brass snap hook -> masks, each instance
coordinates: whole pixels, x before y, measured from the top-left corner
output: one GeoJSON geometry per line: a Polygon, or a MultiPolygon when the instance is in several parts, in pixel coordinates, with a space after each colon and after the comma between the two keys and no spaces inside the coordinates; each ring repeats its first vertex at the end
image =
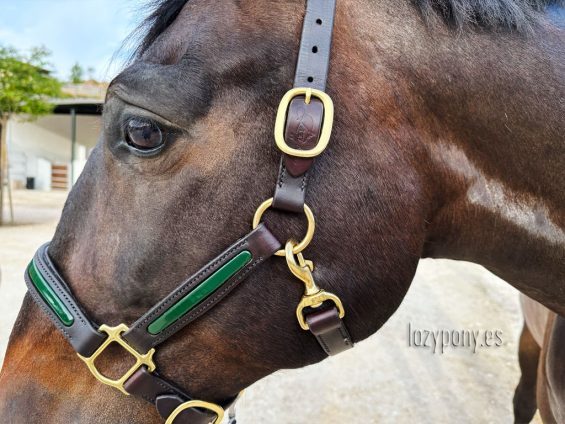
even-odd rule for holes
{"type": "Polygon", "coordinates": [[[332,301],[336,306],[339,312],[339,317],[343,318],[345,314],[344,308],[340,299],[335,295],[319,288],[316,284],[312,274],[314,267],[313,262],[305,259],[301,253],[296,254],[296,259],[293,251],[296,246],[296,242],[290,239],[285,246],[285,255],[288,266],[292,274],[302,281],[305,285],[305,292],[297,307],[296,312],[297,319],[302,329],[309,330],[309,326],[306,322],[304,317],[303,310],[308,307],[315,308],[319,307],[326,301],[332,301]],[[298,263],[296,260],[298,257],[298,263]]]}
{"type": "Polygon", "coordinates": [[[305,295],[313,295],[320,291],[315,282],[312,273],[314,266],[312,261],[305,260],[302,253],[297,253],[298,262],[297,264],[294,252],[297,243],[293,240],[289,240],[285,246],[285,255],[288,266],[293,275],[302,281],[305,285],[305,295]]]}

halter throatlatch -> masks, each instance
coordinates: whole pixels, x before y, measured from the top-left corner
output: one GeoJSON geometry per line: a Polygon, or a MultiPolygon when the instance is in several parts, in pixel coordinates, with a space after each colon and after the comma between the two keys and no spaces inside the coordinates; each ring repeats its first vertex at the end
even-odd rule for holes
{"type": "Polygon", "coordinates": [[[195,273],[130,326],[123,324],[111,326],[105,324],[98,326],[89,319],[50,259],[47,244],[41,247],[26,270],[25,278],[30,294],[69,342],[97,380],[127,395],[133,395],[153,403],[167,424],[220,424],[226,409],[230,410],[230,423],[235,424],[234,406],[237,396],[217,404],[194,399],[181,389],[159,375],[154,359],[156,347],[212,308],[232,291],[250,273],[273,255],[284,256],[291,273],[305,285],[305,292],[296,309],[296,316],[300,327],[311,332],[328,355],[333,355],[352,347],[353,343],[343,321],[345,310],[339,297],[318,287],[314,279],[314,267],[312,262],[304,259],[302,253],[313,239],[315,228],[314,214],[305,203],[308,176],[314,161],[328,146],[332,129],[334,112],[331,98],[324,92],[328,73],[335,6],[335,0],[307,0],[307,4],[294,87],[283,97],[277,114],[275,128],[275,141],[282,154],[274,196],[261,204],[253,220],[253,230],[195,273]],[[289,239],[282,250],[281,244],[260,220],[269,207],[291,213],[305,213],[308,223],[306,235],[299,243],[289,239]],[[135,359],[134,365],[118,379],[112,379],[102,373],[94,363],[111,344],[117,344],[135,359]]]}

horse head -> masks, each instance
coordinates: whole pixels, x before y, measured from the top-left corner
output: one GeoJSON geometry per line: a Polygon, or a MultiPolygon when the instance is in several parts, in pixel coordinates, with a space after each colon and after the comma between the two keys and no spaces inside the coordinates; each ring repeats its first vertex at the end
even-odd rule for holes
{"type": "MultiPolygon", "coordinates": [[[[251,231],[251,219],[258,206],[273,195],[280,155],[273,142],[273,128],[279,100],[292,86],[304,15],[304,2],[168,0],[148,18],[148,31],[132,62],[110,83],[103,113],[103,133],[80,178],[70,194],[48,254],[88,316],[100,324],[132,323],[239,237],[251,231]]],[[[458,203],[472,182],[481,181],[468,159],[479,160],[483,151],[465,142],[489,117],[468,114],[474,105],[462,97],[488,73],[487,62],[470,69],[459,62],[472,56],[452,54],[464,47],[479,55],[486,44],[495,42],[494,35],[478,36],[461,48],[448,28],[438,27],[439,48],[417,9],[407,2],[338,1],[327,91],[336,110],[329,148],[314,163],[307,200],[318,222],[313,240],[304,254],[315,263],[314,276],[321,287],[339,296],[346,310],[344,319],[355,343],[376,332],[398,308],[410,285],[421,256],[450,256],[466,259],[478,257],[473,249],[462,250],[459,234],[473,240],[477,251],[485,244],[471,230],[477,204],[458,203]],[[449,72],[460,72],[461,80],[441,89],[451,78],[449,72]]],[[[304,289],[282,258],[272,257],[212,308],[158,348],[155,358],[163,375],[197,398],[220,403],[275,370],[301,367],[323,360],[327,355],[314,338],[297,324],[295,310],[304,289]]],[[[156,412],[141,401],[127,399],[97,384],[63,338],[27,296],[11,340],[2,381],[10,381],[10,402],[1,401],[3,416],[17,417],[21,411],[46,415],[43,422],[130,422],[131,416],[124,411],[135,409],[139,422],[160,422],[156,412]],[[39,367],[54,361],[58,366],[39,367]]],[[[303,217],[268,211],[263,219],[279,241],[301,238],[306,228],[303,217]]],[[[128,357],[118,350],[108,351],[101,361],[111,374],[127,368],[128,357]]],[[[302,120],[299,137],[308,141],[311,121],[302,120]]],[[[521,114],[516,112],[509,125],[519,125],[521,114]]],[[[480,235],[487,235],[489,226],[483,226],[480,235]]],[[[494,130],[484,136],[495,138],[494,130]]]]}

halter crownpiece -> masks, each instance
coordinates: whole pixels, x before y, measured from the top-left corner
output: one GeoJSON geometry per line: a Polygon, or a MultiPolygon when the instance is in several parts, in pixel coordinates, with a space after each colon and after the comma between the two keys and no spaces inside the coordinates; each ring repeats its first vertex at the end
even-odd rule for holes
{"type": "Polygon", "coordinates": [[[254,217],[252,231],[227,249],[186,280],[129,327],[123,323],[115,327],[94,324],[86,315],[48,255],[48,244],[40,247],[26,271],[25,280],[32,297],[66,338],[94,376],[102,383],[115,388],[124,394],[139,397],[154,404],[167,424],[220,424],[226,409],[230,409],[230,423],[236,424],[233,409],[237,397],[216,404],[194,399],[181,389],[159,376],[154,358],[156,347],[212,308],[238,286],[246,276],[273,255],[284,256],[290,271],[305,285],[305,292],[296,310],[297,319],[302,329],[312,332],[327,355],[334,355],[354,346],[343,320],[345,310],[339,297],[318,287],[314,279],[314,264],[303,257],[302,252],[312,240],[315,230],[315,218],[311,210],[305,203],[308,176],[316,156],[320,155],[329,143],[333,122],[333,104],[331,98],[324,92],[328,73],[335,8],[335,0],[307,0],[294,86],[282,99],[276,118],[275,141],[282,154],[274,196],[261,204],[254,217]],[[290,238],[281,250],[281,244],[261,221],[262,216],[269,207],[291,213],[305,213],[309,222],[305,238],[299,244],[290,238]],[[102,374],[95,364],[96,359],[113,343],[120,346],[135,359],[134,365],[118,379],[112,379],[102,374]]]}

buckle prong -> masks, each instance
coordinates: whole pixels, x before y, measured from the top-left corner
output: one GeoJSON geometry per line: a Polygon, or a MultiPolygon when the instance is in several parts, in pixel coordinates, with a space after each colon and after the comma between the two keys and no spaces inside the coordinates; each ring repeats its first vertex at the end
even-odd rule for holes
{"type": "Polygon", "coordinates": [[[307,88],[306,90],[305,97],[305,104],[310,104],[312,95],[312,90],[311,88],[307,88]]]}
{"type": "Polygon", "coordinates": [[[105,333],[109,336],[96,351],[89,357],[85,357],[79,354],[78,355],[86,364],[88,368],[95,378],[102,383],[117,389],[126,395],[130,395],[124,388],[125,383],[143,364],[147,367],[149,372],[155,371],[156,366],[153,360],[155,349],[153,348],[144,354],[140,354],[122,339],[121,335],[130,329],[125,324],[121,324],[115,327],[111,327],[104,324],[99,327],[99,331],[105,333]],[[135,358],[136,362],[123,376],[115,380],[104,376],[97,368],[95,364],[96,359],[104,352],[109,345],[115,341],[125,350],[135,358]]]}

